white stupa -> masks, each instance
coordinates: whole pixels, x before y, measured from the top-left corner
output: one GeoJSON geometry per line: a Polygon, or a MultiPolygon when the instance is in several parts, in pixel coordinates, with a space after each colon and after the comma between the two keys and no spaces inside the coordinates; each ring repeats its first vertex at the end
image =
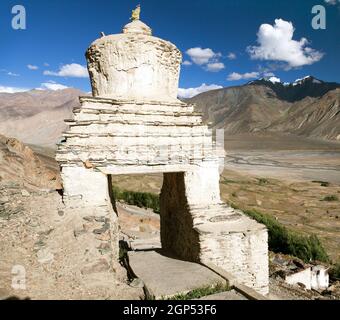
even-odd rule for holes
{"type": "Polygon", "coordinates": [[[74,110],[73,119],[67,121],[69,129],[64,135],[64,141],[58,146],[57,159],[60,165],[63,184],[63,202],[66,219],[64,224],[79,226],[82,240],[74,239],[75,252],[80,249],[87,252],[86,258],[76,256],[64,263],[73,265],[78,282],[82,284],[82,277],[99,265],[107,268],[103,271],[113,276],[118,264],[120,235],[118,216],[113,208],[111,175],[163,173],[163,184],[160,197],[161,235],[162,249],[173,253],[184,260],[213,264],[232,274],[241,282],[262,293],[268,293],[268,238],[266,228],[222,202],[220,197],[219,178],[220,152],[213,143],[212,132],[203,122],[202,114],[195,112],[194,106],[178,100],[177,96],[180,67],[182,56],[179,50],[171,43],[153,36],[150,28],[138,19],[139,15],[134,13],[133,20],[123,28],[123,33],[101,37],[92,43],[86,53],[93,95],[80,98],[81,106],[74,110]],[[85,265],[85,271],[78,273],[85,265]],[[99,248],[106,248],[104,253],[99,248]]]}
{"type": "Polygon", "coordinates": [[[168,101],[175,101],[177,98],[179,75],[182,58],[181,52],[172,43],[152,36],[152,29],[139,20],[135,20],[124,26],[123,33],[105,36],[92,43],[86,54],[91,81],[93,94],[96,97],[103,97],[119,99],[138,99],[168,101]]]}

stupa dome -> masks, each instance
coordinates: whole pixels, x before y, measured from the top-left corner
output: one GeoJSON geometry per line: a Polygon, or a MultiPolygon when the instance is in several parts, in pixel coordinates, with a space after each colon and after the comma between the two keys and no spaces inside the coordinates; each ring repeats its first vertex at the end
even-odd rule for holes
{"type": "Polygon", "coordinates": [[[177,100],[179,75],[182,58],[181,53],[174,44],[156,37],[152,37],[152,29],[140,20],[135,20],[124,26],[123,33],[105,36],[102,37],[93,42],[87,51],[86,55],[91,82],[93,96],[98,97],[117,99],[152,100],[161,101],[177,100]]]}
{"type": "Polygon", "coordinates": [[[152,29],[140,20],[135,20],[131,22],[124,26],[123,31],[123,33],[139,33],[149,35],[151,36],[152,34],[152,29]]]}

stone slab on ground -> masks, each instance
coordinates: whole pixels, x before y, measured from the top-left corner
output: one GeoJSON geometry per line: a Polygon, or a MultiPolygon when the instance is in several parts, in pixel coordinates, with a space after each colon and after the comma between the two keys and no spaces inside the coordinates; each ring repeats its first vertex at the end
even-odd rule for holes
{"type": "Polygon", "coordinates": [[[226,281],[215,273],[199,264],[175,259],[163,255],[158,251],[141,251],[139,252],[129,252],[128,254],[130,266],[135,275],[143,281],[148,292],[157,299],[169,297],[179,294],[184,294],[195,289],[215,285],[219,283],[225,284],[226,281]]]}
{"type": "Polygon", "coordinates": [[[141,239],[131,240],[130,242],[130,246],[132,250],[137,251],[143,251],[153,249],[161,249],[161,243],[159,237],[154,237],[156,238],[145,239],[141,239]]]}
{"type": "Polygon", "coordinates": [[[248,299],[239,293],[234,290],[230,290],[230,291],[223,292],[203,297],[197,300],[248,300],[248,299]]]}

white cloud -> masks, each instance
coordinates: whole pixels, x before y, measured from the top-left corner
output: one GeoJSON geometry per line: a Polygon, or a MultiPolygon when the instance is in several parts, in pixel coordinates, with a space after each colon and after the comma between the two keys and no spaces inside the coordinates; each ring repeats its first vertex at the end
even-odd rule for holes
{"type": "Polygon", "coordinates": [[[14,87],[4,86],[0,85],[0,93],[15,93],[28,91],[31,89],[26,88],[14,87]]]}
{"type": "Polygon", "coordinates": [[[46,67],[47,67],[51,66],[49,64],[45,62],[43,65],[46,67]]]}
{"type": "Polygon", "coordinates": [[[227,78],[228,81],[236,81],[244,79],[251,79],[258,78],[259,76],[259,72],[249,72],[242,74],[234,72],[230,74],[229,74],[227,78]]]}
{"type": "Polygon", "coordinates": [[[227,55],[227,57],[228,59],[233,60],[237,58],[236,54],[231,52],[227,55]]]}
{"type": "Polygon", "coordinates": [[[199,47],[195,47],[197,48],[192,48],[187,50],[186,52],[194,63],[198,65],[203,65],[209,63],[212,59],[220,56],[220,54],[214,52],[212,49],[208,48],[203,49],[199,47]]]}
{"type": "Polygon", "coordinates": [[[257,41],[260,46],[249,46],[247,49],[252,59],[281,61],[287,63],[289,68],[300,67],[306,65],[310,65],[318,61],[323,57],[323,53],[320,52],[307,46],[309,41],[305,38],[301,38],[299,41],[293,40],[293,36],[295,30],[292,23],[281,19],[276,19],[274,25],[266,24],[261,25],[257,34],[257,41]]]}
{"type": "Polygon", "coordinates": [[[11,72],[8,72],[7,75],[17,77],[21,75],[11,72]]]}
{"type": "Polygon", "coordinates": [[[212,72],[217,72],[225,68],[225,67],[224,63],[218,62],[213,62],[215,63],[210,63],[206,65],[206,70],[212,72]]]}
{"type": "Polygon", "coordinates": [[[17,74],[12,72],[5,69],[0,69],[0,72],[6,73],[6,75],[11,76],[17,77],[21,75],[19,74],[17,74]]]}
{"type": "Polygon", "coordinates": [[[50,82],[42,83],[40,88],[37,89],[44,90],[49,90],[54,91],[61,90],[69,88],[69,87],[55,82],[53,81],[48,81],[50,82]]]}
{"type": "Polygon", "coordinates": [[[265,77],[275,77],[275,74],[272,72],[264,72],[263,75],[265,77]]]}
{"type": "Polygon", "coordinates": [[[185,65],[189,65],[193,63],[192,62],[198,65],[203,67],[206,71],[215,72],[217,72],[225,68],[225,67],[224,63],[223,63],[218,60],[222,57],[222,53],[215,53],[212,49],[208,48],[194,47],[196,48],[187,49],[186,54],[190,57],[191,61],[185,61],[185,65]]]}
{"type": "Polygon", "coordinates": [[[51,71],[48,70],[43,73],[45,75],[52,76],[67,77],[86,78],[88,77],[88,71],[86,67],[79,64],[71,63],[73,64],[67,64],[60,67],[59,71],[55,72],[51,71]]]}
{"type": "MultiPolygon", "coordinates": [[[[61,90],[69,88],[69,87],[66,86],[55,82],[53,81],[47,81],[49,82],[42,83],[39,88],[35,88],[35,90],[49,90],[54,91],[61,90]]],[[[0,85],[0,93],[15,93],[24,92],[32,90],[31,88],[14,87],[8,86],[4,86],[0,85]]]]}
{"type": "Polygon", "coordinates": [[[187,60],[185,60],[185,62],[184,60],[182,64],[185,66],[189,66],[192,65],[192,62],[191,62],[187,60]]]}
{"type": "Polygon", "coordinates": [[[222,86],[214,84],[208,85],[207,86],[204,82],[201,86],[194,88],[189,88],[183,89],[185,88],[179,88],[178,91],[178,97],[181,98],[190,98],[195,96],[201,93],[212,90],[224,88],[222,86]]]}
{"type": "Polygon", "coordinates": [[[325,2],[326,3],[330,5],[336,5],[338,2],[340,5],[340,0],[324,0],[325,2]]]}
{"type": "Polygon", "coordinates": [[[37,70],[40,68],[38,66],[29,64],[28,63],[27,68],[30,70],[37,70]]]}

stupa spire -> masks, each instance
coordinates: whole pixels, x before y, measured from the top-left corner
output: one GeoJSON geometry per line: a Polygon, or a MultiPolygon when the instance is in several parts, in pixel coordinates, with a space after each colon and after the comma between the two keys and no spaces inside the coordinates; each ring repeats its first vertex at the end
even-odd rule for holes
{"type": "Polygon", "coordinates": [[[132,10],[132,14],[130,20],[134,21],[136,20],[140,20],[141,7],[139,3],[138,5],[137,5],[135,10],[132,10]]]}

